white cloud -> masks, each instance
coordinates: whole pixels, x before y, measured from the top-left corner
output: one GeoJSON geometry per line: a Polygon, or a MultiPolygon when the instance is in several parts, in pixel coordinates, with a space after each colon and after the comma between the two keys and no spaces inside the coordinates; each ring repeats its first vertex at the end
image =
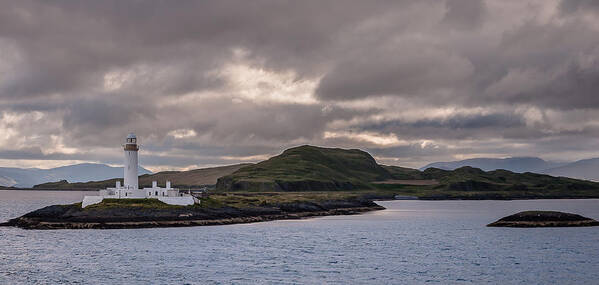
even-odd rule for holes
{"type": "Polygon", "coordinates": [[[290,70],[283,72],[278,72],[270,71],[260,67],[242,63],[231,63],[226,65],[218,72],[218,76],[224,79],[227,83],[227,88],[224,92],[239,102],[239,100],[247,100],[256,103],[284,103],[313,104],[318,102],[313,95],[318,79],[312,79],[300,78],[294,71],[290,70]]]}
{"type": "Polygon", "coordinates": [[[375,145],[384,146],[389,146],[408,145],[409,142],[398,139],[396,135],[392,134],[381,134],[373,132],[337,132],[325,131],[323,135],[323,139],[342,138],[346,138],[358,141],[371,143],[375,145]]]}
{"type": "Polygon", "coordinates": [[[169,132],[168,135],[173,137],[177,139],[179,139],[195,137],[197,134],[194,130],[190,129],[177,129],[179,130],[174,130],[169,132]]]}

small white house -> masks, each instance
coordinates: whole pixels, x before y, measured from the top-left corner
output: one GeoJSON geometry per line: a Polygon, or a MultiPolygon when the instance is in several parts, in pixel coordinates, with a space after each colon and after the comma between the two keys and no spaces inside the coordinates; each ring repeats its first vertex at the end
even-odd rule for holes
{"type": "Polygon", "coordinates": [[[82,207],[86,207],[95,204],[100,203],[104,198],[119,199],[142,198],[157,199],[165,203],[175,205],[192,205],[200,201],[189,194],[182,193],[177,189],[171,187],[171,182],[167,180],[164,188],[159,187],[156,180],[152,182],[152,187],[148,188],[139,189],[138,184],[138,149],[137,140],[136,135],[132,133],[127,136],[124,146],[125,157],[124,174],[124,185],[117,181],[115,187],[104,189],[99,191],[99,195],[95,196],[85,196],[82,203],[82,207]]]}

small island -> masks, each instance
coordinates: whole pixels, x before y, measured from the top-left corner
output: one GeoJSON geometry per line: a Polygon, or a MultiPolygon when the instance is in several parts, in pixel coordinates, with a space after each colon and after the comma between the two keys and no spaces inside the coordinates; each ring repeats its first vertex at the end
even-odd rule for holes
{"type": "Polygon", "coordinates": [[[268,221],[286,219],[297,219],[320,216],[357,214],[371,211],[385,209],[366,197],[344,193],[315,193],[311,194],[297,193],[247,195],[241,194],[222,194],[212,195],[201,199],[201,203],[189,206],[170,205],[155,199],[105,199],[100,203],[81,208],[81,203],[65,205],[53,205],[39,209],[1,224],[0,226],[12,226],[27,229],[110,229],[133,228],[173,227],[219,225],[268,221]]]}
{"type": "Polygon", "coordinates": [[[525,228],[534,227],[576,227],[599,226],[599,222],[593,219],[581,216],[576,214],[553,211],[525,211],[502,218],[497,221],[487,225],[490,227],[527,227],[525,228]]]}

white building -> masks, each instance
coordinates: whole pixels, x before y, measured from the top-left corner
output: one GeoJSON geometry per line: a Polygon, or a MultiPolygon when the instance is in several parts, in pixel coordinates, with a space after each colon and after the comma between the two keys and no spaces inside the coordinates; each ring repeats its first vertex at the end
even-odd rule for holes
{"type": "Polygon", "coordinates": [[[192,205],[200,201],[189,194],[180,193],[178,189],[171,187],[170,181],[166,181],[166,187],[162,188],[157,185],[157,181],[152,181],[152,187],[148,188],[139,189],[138,182],[138,152],[139,148],[137,144],[137,139],[134,133],[130,133],[127,137],[124,146],[124,152],[125,156],[124,165],[124,182],[122,186],[120,180],[117,181],[115,187],[104,189],[99,191],[99,195],[93,196],[85,196],[82,203],[82,207],[100,203],[104,198],[121,199],[140,198],[157,199],[165,203],[175,205],[192,205]]]}

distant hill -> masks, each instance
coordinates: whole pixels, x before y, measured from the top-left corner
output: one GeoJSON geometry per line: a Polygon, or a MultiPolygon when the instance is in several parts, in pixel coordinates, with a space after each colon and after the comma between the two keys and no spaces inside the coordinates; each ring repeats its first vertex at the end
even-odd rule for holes
{"type": "Polygon", "coordinates": [[[599,181],[599,158],[594,158],[588,159],[581,160],[558,167],[547,169],[541,172],[551,175],[556,176],[561,176],[573,178],[584,179],[588,180],[599,181]]]}
{"type": "Polygon", "coordinates": [[[357,149],[348,150],[336,148],[325,148],[306,145],[285,150],[282,154],[256,164],[242,168],[232,174],[219,178],[216,186],[219,191],[234,191],[238,190],[251,191],[286,191],[339,190],[343,189],[347,190],[361,188],[369,188],[368,182],[393,178],[391,174],[384,168],[376,163],[375,159],[369,154],[357,149]]]}
{"type": "Polygon", "coordinates": [[[143,175],[139,177],[139,182],[140,186],[151,186],[152,181],[158,181],[159,185],[164,184],[166,180],[171,181],[173,185],[183,187],[187,186],[190,187],[196,186],[215,185],[218,178],[232,173],[243,167],[253,165],[249,163],[242,163],[244,164],[239,164],[224,166],[198,169],[186,171],[167,171],[149,175],[143,175]]]}
{"type": "MultiPolygon", "coordinates": [[[[139,187],[150,187],[153,181],[157,181],[160,187],[164,187],[167,180],[172,182],[173,187],[199,187],[207,185],[212,185],[216,184],[217,178],[230,174],[237,170],[250,164],[237,164],[233,165],[209,168],[205,168],[186,171],[166,171],[153,174],[146,174],[139,176],[139,187]]],[[[39,189],[101,189],[114,186],[117,180],[122,181],[123,172],[112,177],[120,177],[98,181],[93,181],[81,183],[70,183],[64,180],[60,181],[51,182],[35,185],[34,188],[39,189]]]]}
{"type": "Polygon", "coordinates": [[[536,157],[516,157],[512,158],[499,159],[491,158],[480,158],[446,162],[439,162],[431,163],[419,169],[424,170],[430,168],[437,168],[447,170],[452,170],[466,166],[477,168],[487,171],[502,169],[518,173],[531,172],[581,179],[599,181],[599,158],[586,159],[567,163],[561,163],[549,162],[536,157]]]}
{"type": "Polygon", "coordinates": [[[437,168],[447,170],[453,170],[461,167],[468,166],[481,169],[487,171],[502,169],[520,173],[527,172],[540,172],[547,169],[557,167],[561,165],[557,163],[549,162],[537,157],[515,157],[511,158],[505,158],[501,159],[495,158],[478,158],[446,162],[439,162],[431,163],[419,169],[424,170],[430,168],[437,168]]]}
{"type": "Polygon", "coordinates": [[[480,169],[466,166],[453,170],[445,170],[434,168],[426,169],[417,176],[423,179],[434,179],[438,181],[440,185],[434,186],[435,190],[446,191],[443,195],[453,192],[463,192],[459,195],[470,193],[475,193],[480,194],[485,192],[497,195],[520,195],[524,198],[529,197],[541,197],[545,196],[550,197],[586,197],[595,196],[599,197],[599,183],[594,182],[563,177],[555,177],[548,175],[528,172],[522,173],[517,173],[505,170],[496,170],[486,172],[480,169]]]}
{"type": "Polygon", "coordinates": [[[429,168],[423,171],[403,167],[379,165],[367,152],[354,149],[350,150],[309,146],[290,148],[279,155],[262,162],[242,168],[229,175],[219,178],[216,187],[216,191],[249,191],[272,192],[297,191],[346,191],[365,190],[380,193],[392,193],[402,196],[414,196],[426,199],[513,199],[536,198],[582,198],[599,197],[599,183],[575,179],[528,172],[518,173],[506,170],[485,171],[478,168],[465,166],[452,170],[429,168]]]}
{"type": "MultiPolygon", "coordinates": [[[[27,188],[38,184],[55,181],[64,180],[71,182],[82,182],[102,180],[117,177],[123,177],[123,167],[112,167],[104,164],[84,163],[48,169],[28,168],[10,168],[0,167],[0,186],[10,186],[27,188]]],[[[138,174],[151,174],[150,171],[140,166],[138,174]]]]}

